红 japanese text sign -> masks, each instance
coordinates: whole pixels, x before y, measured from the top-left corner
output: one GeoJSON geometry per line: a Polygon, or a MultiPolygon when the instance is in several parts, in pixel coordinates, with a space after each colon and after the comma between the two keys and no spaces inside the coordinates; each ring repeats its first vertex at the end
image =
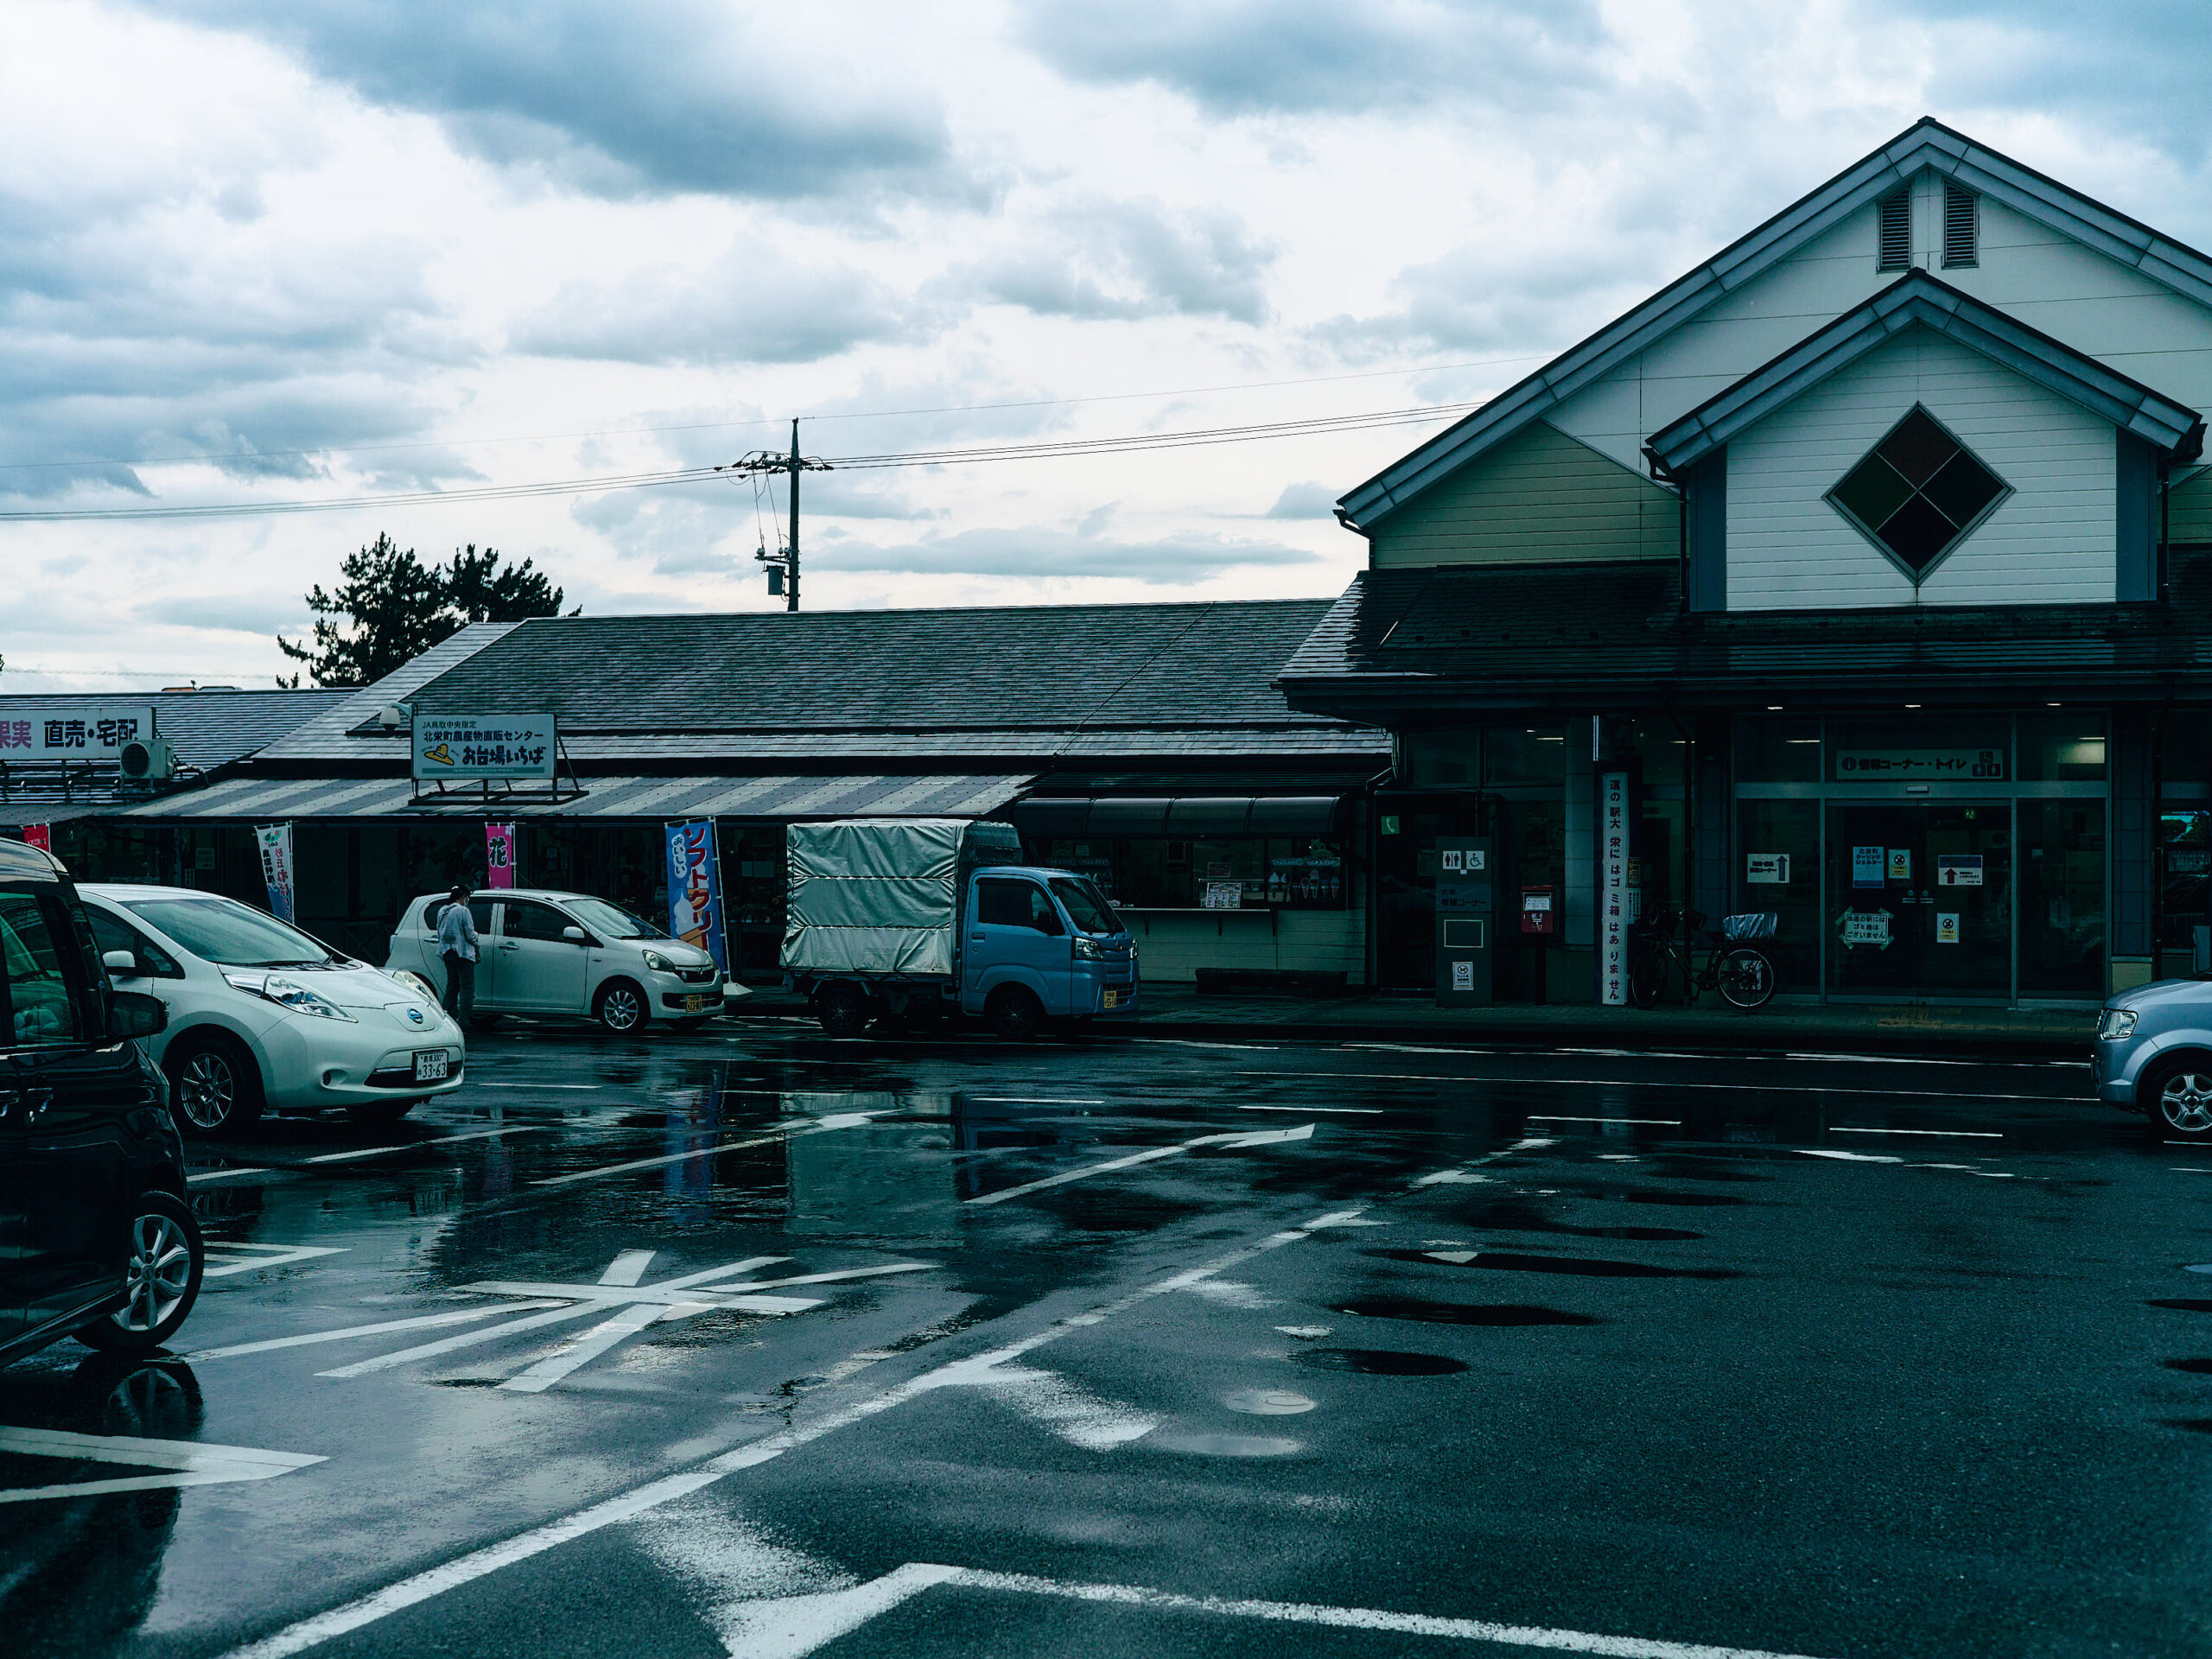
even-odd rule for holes
{"type": "Polygon", "coordinates": [[[414,718],[410,776],[416,779],[552,779],[556,774],[556,717],[550,714],[473,715],[418,715],[414,718]]]}

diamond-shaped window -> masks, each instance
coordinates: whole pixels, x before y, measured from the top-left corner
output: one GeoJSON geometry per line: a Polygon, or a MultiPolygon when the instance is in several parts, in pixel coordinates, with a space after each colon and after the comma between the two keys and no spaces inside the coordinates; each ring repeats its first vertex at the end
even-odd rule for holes
{"type": "Polygon", "coordinates": [[[1917,405],[1827,494],[1827,501],[1917,582],[2010,493],[2010,488],[1921,407],[1917,405]]]}

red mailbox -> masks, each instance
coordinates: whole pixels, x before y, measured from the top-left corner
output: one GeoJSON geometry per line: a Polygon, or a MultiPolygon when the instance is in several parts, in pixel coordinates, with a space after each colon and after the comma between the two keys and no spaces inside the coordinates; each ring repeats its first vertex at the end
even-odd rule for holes
{"type": "Polygon", "coordinates": [[[1550,936],[1558,932],[1558,899],[1556,887],[1549,886],[1525,886],[1521,889],[1520,931],[1523,936],[1550,936]]]}

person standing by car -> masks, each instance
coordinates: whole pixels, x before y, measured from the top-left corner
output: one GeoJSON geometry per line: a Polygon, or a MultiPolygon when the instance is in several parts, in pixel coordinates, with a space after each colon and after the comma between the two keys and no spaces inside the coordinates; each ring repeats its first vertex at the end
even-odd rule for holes
{"type": "Polygon", "coordinates": [[[458,884],[451,890],[448,904],[441,915],[438,931],[439,946],[445,970],[443,1007],[456,1024],[467,1028],[472,1017],[474,1001],[474,970],[478,957],[479,937],[471,914],[469,889],[458,884]]]}

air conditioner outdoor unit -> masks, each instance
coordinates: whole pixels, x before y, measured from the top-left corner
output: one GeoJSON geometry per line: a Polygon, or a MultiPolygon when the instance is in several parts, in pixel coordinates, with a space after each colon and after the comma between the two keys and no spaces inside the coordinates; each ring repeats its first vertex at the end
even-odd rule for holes
{"type": "Polygon", "coordinates": [[[121,777],[127,780],[149,782],[168,780],[176,771],[175,757],[167,742],[157,735],[125,743],[119,751],[118,762],[121,777]]]}

